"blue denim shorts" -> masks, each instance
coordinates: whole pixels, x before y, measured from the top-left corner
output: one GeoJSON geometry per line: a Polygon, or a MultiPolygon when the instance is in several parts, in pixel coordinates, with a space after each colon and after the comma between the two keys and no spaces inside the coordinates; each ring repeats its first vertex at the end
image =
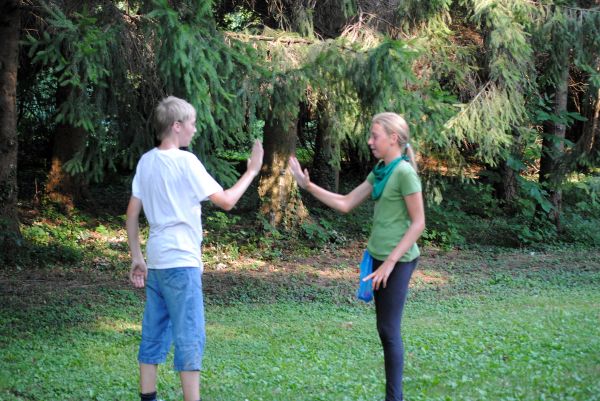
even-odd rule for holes
{"type": "Polygon", "coordinates": [[[191,267],[182,268],[156,269],[149,269],[146,285],[146,301],[142,325],[142,338],[138,355],[138,362],[146,364],[155,364],[164,363],[172,343],[175,345],[174,362],[175,371],[196,371],[201,369],[203,352],[205,343],[205,328],[204,309],[202,291],[201,272],[199,268],[191,267]]]}

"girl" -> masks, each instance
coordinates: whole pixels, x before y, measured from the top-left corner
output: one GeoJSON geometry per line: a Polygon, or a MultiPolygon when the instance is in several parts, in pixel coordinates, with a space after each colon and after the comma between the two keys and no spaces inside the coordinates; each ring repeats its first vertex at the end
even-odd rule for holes
{"type": "Polygon", "coordinates": [[[400,329],[403,309],[407,294],[409,281],[418,261],[419,251],[416,242],[425,228],[424,209],[420,182],[412,149],[409,144],[409,128],[404,119],[395,113],[386,112],[375,115],[372,120],[371,131],[368,144],[374,156],[380,160],[364,182],[346,195],[342,195],[330,192],[311,182],[307,169],[303,171],[296,157],[290,157],[291,171],[299,186],[306,190],[326,205],[346,214],[371,196],[375,201],[372,231],[367,246],[368,253],[373,259],[373,273],[364,278],[364,282],[372,278],[376,311],[377,328],[383,348],[386,377],[386,401],[403,401],[402,381],[404,352],[400,329]]]}

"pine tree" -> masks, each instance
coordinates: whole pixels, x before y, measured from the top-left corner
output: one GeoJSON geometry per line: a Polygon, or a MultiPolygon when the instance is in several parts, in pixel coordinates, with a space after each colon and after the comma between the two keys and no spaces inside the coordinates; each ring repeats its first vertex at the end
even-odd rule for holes
{"type": "Polygon", "coordinates": [[[4,260],[14,254],[14,248],[21,238],[17,209],[17,129],[16,98],[19,43],[21,19],[21,1],[5,1],[0,6],[0,35],[3,39],[3,44],[0,48],[0,251],[4,260]]]}
{"type": "MultiPolygon", "coordinates": [[[[45,190],[49,198],[68,209],[85,195],[88,181],[101,181],[107,168],[114,170],[119,162],[132,165],[132,154],[142,146],[130,146],[132,152],[126,155],[120,148],[131,131],[145,125],[145,118],[135,106],[141,102],[134,96],[141,94],[134,86],[145,86],[134,80],[138,74],[137,68],[132,68],[131,61],[141,58],[135,50],[127,47],[131,40],[131,27],[125,28],[126,23],[123,14],[111,3],[98,7],[96,2],[40,2],[35,11],[44,17],[41,26],[29,30],[27,36],[28,62],[39,66],[28,79],[43,79],[49,75],[53,78],[56,103],[54,121],[53,152],[45,190]]],[[[140,140],[143,136],[138,134],[134,144],[153,142],[140,140]]],[[[156,99],[156,95],[138,99],[156,99]]]]}

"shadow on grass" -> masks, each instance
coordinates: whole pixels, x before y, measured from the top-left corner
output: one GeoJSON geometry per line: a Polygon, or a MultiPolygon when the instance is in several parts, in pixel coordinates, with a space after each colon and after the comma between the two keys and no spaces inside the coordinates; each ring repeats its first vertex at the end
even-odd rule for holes
{"type": "MultiPolygon", "coordinates": [[[[140,320],[144,299],[144,290],[135,290],[127,283],[127,271],[94,271],[71,268],[62,270],[56,269],[0,270],[0,342],[4,343],[17,332],[21,336],[34,335],[37,331],[60,332],[75,326],[94,325],[100,319],[122,319],[140,320]]],[[[552,289],[576,289],[600,286],[600,252],[593,250],[583,252],[563,251],[536,253],[517,251],[499,252],[466,251],[441,253],[426,250],[412,280],[410,298],[415,299],[439,300],[456,297],[506,296],[512,293],[534,293],[552,289]]],[[[203,276],[205,300],[207,306],[261,303],[293,302],[305,303],[312,302],[351,306],[363,305],[356,300],[355,293],[358,283],[358,273],[354,265],[354,258],[349,258],[344,268],[336,268],[319,263],[310,264],[291,261],[267,266],[262,270],[236,270],[207,268],[203,276]]]]}

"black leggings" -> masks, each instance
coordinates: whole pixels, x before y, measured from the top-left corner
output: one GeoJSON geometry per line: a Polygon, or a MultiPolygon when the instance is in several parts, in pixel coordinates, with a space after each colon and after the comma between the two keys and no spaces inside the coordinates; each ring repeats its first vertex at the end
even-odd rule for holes
{"type": "MultiPolygon", "coordinates": [[[[374,294],[376,310],[377,328],[383,348],[386,378],[386,401],[403,401],[402,381],[404,360],[403,359],[404,349],[401,334],[401,322],[404,306],[408,292],[408,287],[411,276],[418,263],[418,258],[408,262],[398,262],[388,278],[386,288],[381,287],[374,294]]],[[[373,272],[384,262],[373,259],[373,272]]]]}

